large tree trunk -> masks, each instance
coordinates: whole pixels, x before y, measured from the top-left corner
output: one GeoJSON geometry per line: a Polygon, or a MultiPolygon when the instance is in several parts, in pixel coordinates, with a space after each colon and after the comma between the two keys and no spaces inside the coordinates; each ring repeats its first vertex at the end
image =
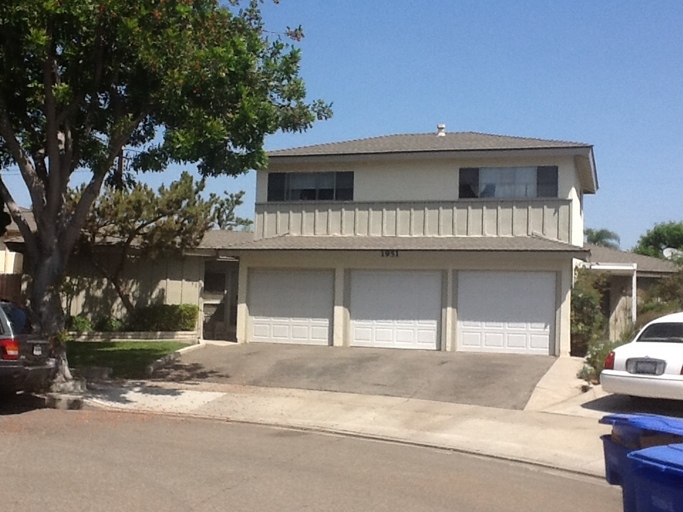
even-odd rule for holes
{"type": "Polygon", "coordinates": [[[49,340],[53,349],[56,361],[56,367],[57,371],[55,379],[56,384],[74,381],[68,365],[65,341],[62,336],[64,328],[64,314],[58,289],[58,285],[64,270],[64,260],[56,250],[52,254],[41,257],[41,261],[35,262],[33,276],[31,285],[30,304],[40,335],[49,340]]]}

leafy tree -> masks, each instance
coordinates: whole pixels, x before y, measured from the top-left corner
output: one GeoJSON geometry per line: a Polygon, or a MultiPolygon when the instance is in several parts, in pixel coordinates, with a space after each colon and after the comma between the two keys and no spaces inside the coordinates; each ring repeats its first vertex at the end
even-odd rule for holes
{"type": "MultiPolygon", "coordinates": [[[[107,185],[89,213],[82,231],[82,237],[76,251],[88,258],[101,275],[112,285],[129,315],[133,314],[135,308],[124,280],[125,270],[132,261],[143,259],[153,260],[178,254],[187,249],[196,247],[215,220],[217,206],[223,203],[213,193],[207,201],[201,195],[205,187],[205,180],[196,181],[185,171],[178,180],[167,187],[162,185],[157,193],[147,185],[137,184],[130,190],[107,185]]],[[[71,195],[70,204],[77,204],[83,191],[83,187],[71,195]]]]}
{"type": "Polygon", "coordinates": [[[654,311],[653,319],[664,314],[677,311],[683,310],[683,269],[677,271],[658,281],[654,287],[649,291],[648,298],[649,300],[642,305],[640,312],[646,313],[654,311]]]}
{"type": "MultiPolygon", "coordinates": [[[[257,0],[240,9],[235,0],[225,7],[215,0],[4,0],[0,4],[0,171],[17,166],[28,190],[37,227],[33,233],[0,172],[0,195],[23,237],[30,285],[30,305],[37,328],[54,342],[61,380],[71,380],[61,335],[65,319],[59,298],[59,283],[91,209],[107,177],[117,173],[117,160],[134,150],[132,166],[135,171],[163,171],[171,162],[196,162],[202,176],[233,175],[265,165],[264,137],[279,130],[300,131],[331,115],[330,106],[319,100],[307,104],[304,84],[299,75],[300,54],[285,37],[265,30],[257,0]],[[86,183],[72,212],[66,208],[69,182],[75,170],[86,172],[86,183]]],[[[299,28],[287,32],[294,40],[303,36],[299,28]]]]}
{"type": "Polygon", "coordinates": [[[253,225],[253,220],[246,218],[238,217],[235,212],[236,208],[243,204],[244,191],[229,194],[226,190],[224,198],[220,198],[212,193],[211,197],[217,201],[214,209],[214,221],[219,229],[228,230],[241,230],[246,231],[250,230],[253,225]]]}
{"type": "Polygon", "coordinates": [[[584,232],[586,243],[606,247],[613,249],[619,249],[620,238],[617,233],[606,229],[596,229],[586,228],[584,232]]]}
{"type": "Polygon", "coordinates": [[[678,250],[683,250],[683,222],[673,222],[669,222],[656,224],[653,228],[647,231],[645,235],[642,235],[633,251],[640,254],[661,258],[664,258],[663,249],[670,248],[678,250]]]}

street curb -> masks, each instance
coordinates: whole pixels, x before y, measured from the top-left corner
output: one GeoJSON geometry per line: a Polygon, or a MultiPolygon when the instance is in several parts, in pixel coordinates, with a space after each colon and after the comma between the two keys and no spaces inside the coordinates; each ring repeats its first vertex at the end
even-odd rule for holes
{"type": "Polygon", "coordinates": [[[74,395],[55,393],[47,393],[45,396],[45,407],[60,410],[79,410],[83,409],[85,401],[84,397],[80,395],[74,395]]]}
{"type": "Polygon", "coordinates": [[[435,443],[410,441],[406,439],[363,433],[330,427],[314,426],[308,427],[291,425],[282,423],[253,420],[243,420],[192,413],[178,413],[163,411],[143,409],[132,409],[97,403],[96,399],[91,400],[86,398],[87,407],[100,410],[114,410],[118,412],[137,414],[151,414],[179,418],[189,418],[217,421],[236,424],[262,426],[304,432],[318,433],[343,436],[360,439],[384,442],[416,447],[436,449],[450,452],[459,453],[513,463],[570,474],[605,482],[604,474],[563,467],[554,466],[546,463],[529,459],[508,457],[480,450],[440,445],[435,443]]]}
{"type": "Polygon", "coordinates": [[[186,347],[184,347],[153,362],[145,368],[145,372],[146,376],[150,376],[159,369],[164,367],[178,360],[183,354],[204,348],[207,344],[200,342],[186,347]]]}

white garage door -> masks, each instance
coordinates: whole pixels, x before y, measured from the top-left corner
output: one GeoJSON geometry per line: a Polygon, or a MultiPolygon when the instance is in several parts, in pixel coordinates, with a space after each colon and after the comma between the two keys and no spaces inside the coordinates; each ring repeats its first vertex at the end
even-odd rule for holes
{"type": "Polygon", "coordinates": [[[457,291],[458,324],[457,341],[458,351],[549,354],[554,333],[556,297],[555,292],[555,274],[542,272],[485,272],[485,271],[458,272],[457,291]]]}
{"type": "Polygon", "coordinates": [[[249,281],[248,301],[250,318],[249,324],[249,342],[276,342],[319,345],[328,345],[330,341],[333,309],[333,271],[270,270],[255,269],[250,272],[249,281]]]}
{"type": "Polygon", "coordinates": [[[406,348],[413,349],[436,349],[441,315],[441,273],[421,271],[352,271],[351,276],[350,313],[351,346],[406,348]]]}

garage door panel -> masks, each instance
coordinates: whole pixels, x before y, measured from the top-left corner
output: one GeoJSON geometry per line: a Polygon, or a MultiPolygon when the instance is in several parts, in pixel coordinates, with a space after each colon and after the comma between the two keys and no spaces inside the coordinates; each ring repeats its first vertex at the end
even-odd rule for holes
{"type": "Polygon", "coordinates": [[[441,273],[437,271],[352,271],[351,276],[350,311],[351,321],[351,345],[363,346],[409,348],[424,349],[436,349],[438,344],[438,336],[441,313],[441,273]]]}
{"type": "MultiPolygon", "coordinates": [[[[272,333],[272,338],[285,339],[290,337],[290,325],[276,324],[265,324],[263,330],[266,335],[267,336],[272,333]],[[272,329],[268,329],[269,326],[272,329]]],[[[265,318],[263,321],[266,322],[265,318]]]]}
{"type": "Polygon", "coordinates": [[[418,343],[423,344],[432,344],[434,343],[433,334],[433,330],[429,329],[423,329],[418,331],[418,343]]]}
{"type": "Polygon", "coordinates": [[[549,329],[550,325],[547,323],[530,323],[529,325],[529,329],[531,330],[546,331],[549,329]]]}
{"type": "Polygon", "coordinates": [[[544,334],[540,336],[532,335],[530,337],[530,343],[531,347],[537,349],[542,350],[547,348],[547,338],[544,334]]]}
{"type": "Polygon", "coordinates": [[[305,344],[326,345],[330,342],[333,308],[333,273],[328,271],[271,270],[253,269],[249,278],[250,341],[276,342],[305,344]]]}
{"type": "Polygon", "coordinates": [[[252,324],[252,336],[257,337],[271,337],[272,326],[268,325],[252,324]]]}
{"type": "Polygon", "coordinates": [[[475,332],[463,331],[460,337],[460,346],[464,348],[470,347],[474,348],[478,348],[482,346],[482,337],[481,333],[475,332]]]}
{"type": "Polygon", "coordinates": [[[458,318],[457,327],[458,349],[466,351],[532,353],[549,354],[554,327],[555,307],[555,274],[548,272],[508,272],[486,271],[463,271],[458,273],[458,294],[457,298],[458,318]]]}
{"type": "Polygon", "coordinates": [[[527,336],[524,334],[509,334],[507,338],[507,343],[508,347],[515,349],[522,349],[526,348],[527,340],[527,336]]]}
{"type": "Polygon", "coordinates": [[[504,346],[504,335],[501,333],[484,333],[484,346],[490,348],[496,348],[504,346]]]}

